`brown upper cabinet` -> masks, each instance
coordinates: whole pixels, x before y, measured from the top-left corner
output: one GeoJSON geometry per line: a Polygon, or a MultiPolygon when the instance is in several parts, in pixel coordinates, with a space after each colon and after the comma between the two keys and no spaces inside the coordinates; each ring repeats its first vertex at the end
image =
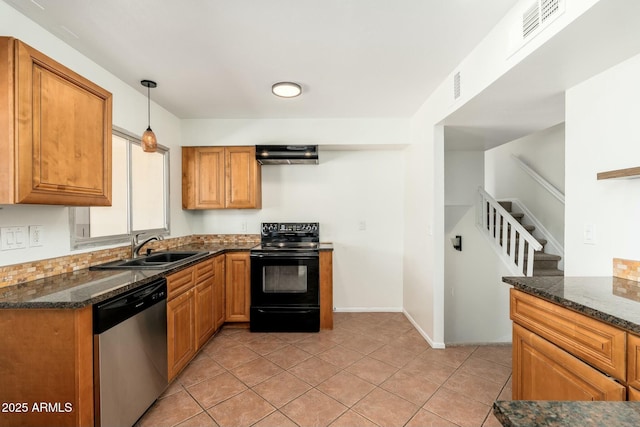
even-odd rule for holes
{"type": "Polygon", "coordinates": [[[255,157],[255,146],[238,146],[236,147],[182,147],[182,204],[184,209],[261,209],[261,168],[255,157]]]}
{"type": "Polygon", "coordinates": [[[0,37],[0,204],[13,204],[17,203],[83,206],[111,206],[111,173],[112,94],[22,42],[10,37],[0,37]]]}

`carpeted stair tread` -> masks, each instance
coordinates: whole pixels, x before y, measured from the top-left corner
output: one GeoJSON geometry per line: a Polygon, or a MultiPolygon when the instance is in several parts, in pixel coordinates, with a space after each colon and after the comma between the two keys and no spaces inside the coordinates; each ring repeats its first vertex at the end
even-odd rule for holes
{"type": "Polygon", "coordinates": [[[564,276],[564,271],[557,269],[535,269],[534,267],[533,276],[564,276]]]}

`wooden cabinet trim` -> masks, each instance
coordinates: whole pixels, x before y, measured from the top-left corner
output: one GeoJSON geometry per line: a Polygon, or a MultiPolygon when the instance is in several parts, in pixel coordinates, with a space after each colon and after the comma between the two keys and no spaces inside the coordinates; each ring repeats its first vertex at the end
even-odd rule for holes
{"type": "Polygon", "coordinates": [[[320,329],[333,329],[333,276],[332,253],[331,251],[320,251],[319,259],[320,271],[320,329]]]}
{"type": "Polygon", "coordinates": [[[514,355],[513,378],[513,400],[626,400],[626,391],[625,387],[553,344],[519,325],[513,323],[513,346],[514,355]]]}
{"type": "Polygon", "coordinates": [[[512,320],[537,334],[606,373],[622,381],[626,381],[626,335],[624,331],[596,320],[517,290],[511,288],[511,297],[510,312],[512,320]]]}

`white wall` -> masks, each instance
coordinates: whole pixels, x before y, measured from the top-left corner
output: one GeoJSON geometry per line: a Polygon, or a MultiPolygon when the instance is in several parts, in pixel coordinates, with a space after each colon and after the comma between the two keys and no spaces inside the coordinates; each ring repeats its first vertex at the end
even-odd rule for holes
{"type": "MultiPolygon", "coordinates": [[[[472,207],[476,202],[478,194],[477,189],[483,185],[484,177],[484,151],[445,151],[444,155],[445,159],[445,181],[444,185],[445,211],[445,233],[449,233],[450,231],[466,213],[471,205],[472,207]]],[[[450,140],[445,127],[445,145],[450,140]]]]}
{"type": "Polygon", "coordinates": [[[523,170],[511,156],[515,155],[537,172],[559,190],[564,193],[565,185],[565,128],[563,123],[547,129],[507,143],[485,152],[485,190],[495,198],[499,200],[503,199],[516,198],[520,200],[553,236],[562,245],[564,241],[564,205],[523,170]]]}
{"type": "MultiPolygon", "coordinates": [[[[145,95],[125,84],[107,71],[85,57],[5,3],[0,1],[0,34],[17,38],[37,49],[113,93],[113,125],[136,135],[141,135],[147,125],[147,100],[145,95]]],[[[0,210],[0,226],[44,225],[44,245],[39,247],[0,252],[0,265],[9,265],[29,261],[71,254],[68,218],[68,208],[52,206],[13,206],[3,206],[0,210]]],[[[171,148],[171,191],[172,205],[171,214],[172,236],[177,236],[190,234],[190,228],[180,208],[181,204],[181,154],[178,148],[181,144],[180,123],[176,117],[152,102],[151,107],[152,126],[161,144],[171,148]]],[[[139,76],[142,79],[150,76],[139,76]]]]}
{"type": "Polygon", "coordinates": [[[522,7],[530,1],[523,0],[513,7],[505,16],[464,60],[449,75],[419,109],[411,119],[411,146],[406,150],[407,168],[405,175],[405,208],[404,257],[403,268],[405,280],[403,298],[405,311],[419,330],[433,345],[444,346],[444,291],[445,263],[442,249],[445,243],[444,222],[444,140],[441,123],[444,119],[481,92],[546,42],[597,2],[599,0],[566,0],[566,11],[542,32],[514,53],[512,41],[515,29],[521,20],[522,7]],[[457,100],[453,99],[453,75],[459,71],[464,81],[462,94],[457,100]]]}
{"type": "Polygon", "coordinates": [[[445,259],[445,342],[449,344],[494,343],[511,342],[511,322],[509,316],[509,286],[501,281],[501,277],[511,275],[503,261],[489,245],[488,240],[475,225],[475,207],[470,207],[462,218],[447,234],[444,247],[445,259]],[[448,239],[456,235],[462,235],[462,251],[456,251],[448,239]]]}
{"type": "Polygon", "coordinates": [[[312,119],[193,119],[182,121],[182,133],[185,146],[193,146],[222,145],[226,146],[266,144],[314,144],[338,148],[390,148],[409,144],[409,118],[356,118],[350,119],[316,118],[312,119]]]}
{"type": "Polygon", "coordinates": [[[640,54],[568,90],[566,94],[566,188],[565,271],[567,275],[608,276],[612,274],[612,258],[617,257],[640,261],[640,179],[597,181],[596,176],[597,172],[640,166],[640,129],[637,124],[640,113],[640,54]],[[583,233],[587,223],[595,227],[596,244],[585,244],[583,233]]]}
{"type": "Polygon", "coordinates": [[[402,216],[404,192],[402,179],[403,153],[398,150],[350,151],[328,151],[321,148],[319,165],[267,165],[262,167],[263,208],[259,210],[200,211],[192,213],[198,220],[198,233],[259,233],[260,222],[283,221],[320,222],[320,240],[334,243],[334,306],[341,311],[391,311],[400,311],[402,307],[402,216]],[[248,228],[243,232],[243,223],[248,228]]]}

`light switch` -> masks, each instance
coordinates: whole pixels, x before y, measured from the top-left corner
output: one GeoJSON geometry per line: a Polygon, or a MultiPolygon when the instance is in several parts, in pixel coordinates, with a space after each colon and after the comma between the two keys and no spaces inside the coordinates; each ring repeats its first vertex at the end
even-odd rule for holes
{"type": "Polygon", "coordinates": [[[588,244],[595,245],[596,243],[596,232],[595,225],[589,223],[584,225],[583,238],[584,236],[583,242],[584,244],[588,244]]]}
{"type": "Polygon", "coordinates": [[[11,250],[15,249],[26,248],[27,238],[27,226],[20,226],[18,227],[4,227],[0,228],[0,250],[11,250]]]}

